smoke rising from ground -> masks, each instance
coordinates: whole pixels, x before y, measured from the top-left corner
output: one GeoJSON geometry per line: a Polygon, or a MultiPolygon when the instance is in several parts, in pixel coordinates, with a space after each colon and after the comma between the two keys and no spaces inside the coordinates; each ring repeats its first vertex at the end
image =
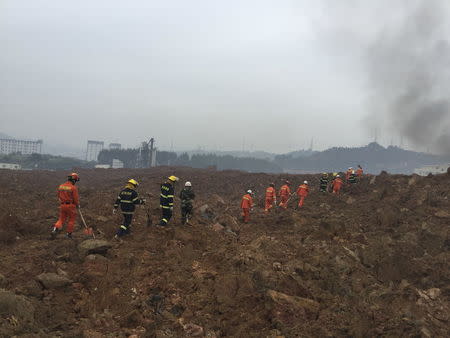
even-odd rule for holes
{"type": "Polygon", "coordinates": [[[367,58],[369,70],[369,84],[371,91],[370,105],[372,110],[371,122],[375,121],[384,129],[390,129],[391,133],[399,134],[415,146],[441,153],[450,154],[450,103],[449,99],[450,79],[450,47],[448,39],[448,12],[444,2],[435,0],[423,0],[413,4],[409,1],[404,3],[405,15],[402,20],[386,25],[369,48],[367,58]]]}

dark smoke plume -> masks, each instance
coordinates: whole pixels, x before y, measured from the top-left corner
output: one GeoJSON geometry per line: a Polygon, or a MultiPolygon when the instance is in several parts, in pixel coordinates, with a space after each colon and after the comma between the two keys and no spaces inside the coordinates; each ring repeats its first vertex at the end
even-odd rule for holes
{"type": "Polygon", "coordinates": [[[405,2],[407,14],[402,23],[394,28],[386,26],[369,49],[368,58],[370,81],[373,96],[371,102],[374,116],[381,122],[382,126],[401,136],[417,147],[440,153],[450,154],[450,75],[450,48],[446,26],[447,17],[443,2],[436,0],[422,0],[415,6],[411,8],[411,2],[405,2]]]}

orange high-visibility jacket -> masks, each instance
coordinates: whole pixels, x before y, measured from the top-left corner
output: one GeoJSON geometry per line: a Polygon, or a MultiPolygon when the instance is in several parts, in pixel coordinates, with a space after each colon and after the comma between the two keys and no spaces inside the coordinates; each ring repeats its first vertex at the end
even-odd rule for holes
{"type": "Polygon", "coordinates": [[[363,176],[363,169],[362,168],[358,168],[356,172],[357,176],[359,177],[363,176]]]}
{"type": "Polygon", "coordinates": [[[253,207],[253,202],[252,198],[250,194],[245,194],[242,198],[241,204],[241,208],[244,209],[249,209],[253,207]]]}
{"type": "Polygon", "coordinates": [[[280,188],[279,195],[283,197],[283,196],[286,197],[290,195],[291,193],[291,191],[288,185],[286,184],[284,185],[280,188]]]}
{"type": "Polygon", "coordinates": [[[308,195],[309,189],[308,185],[304,184],[301,184],[298,188],[296,192],[297,195],[300,196],[306,197],[308,195]]]}
{"type": "Polygon", "coordinates": [[[268,187],[266,190],[265,198],[268,199],[276,199],[276,192],[274,187],[268,187]]]}
{"type": "Polygon", "coordinates": [[[341,178],[339,176],[338,178],[334,179],[332,183],[333,187],[334,188],[339,189],[343,184],[343,182],[341,178]]]}
{"type": "Polygon", "coordinates": [[[66,204],[70,203],[71,204],[79,205],[79,199],[78,190],[76,186],[74,185],[69,181],[67,181],[59,186],[57,191],[60,202],[66,204]]]}

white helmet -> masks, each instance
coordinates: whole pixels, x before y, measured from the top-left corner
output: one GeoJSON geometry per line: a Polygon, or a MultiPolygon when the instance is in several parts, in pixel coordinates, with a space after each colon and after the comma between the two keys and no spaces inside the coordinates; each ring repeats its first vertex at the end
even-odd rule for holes
{"type": "Polygon", "coordinates": [[[192,186],[191,182],[187,181],[185,184],[185,187],[191,187],[192,186]]]}
{"type": "Polygon", "coordinates": [[[248,195],[249,194],[252,194],[253,193],[252,190],[248,189],[250,190],[247,190],[248,195]]]}
{"type": "Polygon", "coordinates": [[[349,166],[348,170],[352,170],[354,168],[350,167],[349,166]]]}
{"type": "Polygon", "coordinates": [[[337,176],[336,174],[336,177],[340,177],[339,173],[337,176]]]}
{"type": "Polygon", "coordinates": [[[302,183],[307,184],[308,184],[308,180],[307,182],[306,180],[302,183]]]}

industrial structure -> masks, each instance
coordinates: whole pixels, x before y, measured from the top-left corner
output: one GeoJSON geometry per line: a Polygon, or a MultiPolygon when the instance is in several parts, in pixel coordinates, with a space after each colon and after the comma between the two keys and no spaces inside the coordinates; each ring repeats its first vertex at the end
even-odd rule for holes
{"type": "Polygon", "coordinates": [[[43,141],[41,140],[34,141],[30,140],[25,140],[5,138],[0,138],[0,153],[3,154],[20,153],[26,155],[36,153],[41,154],[42,150],[43,141]]]}
{"type": "Polygon", "coordinates": [[[109,146],[109,150],[120,150],[121,148],[121,144],[119,143],[110,143],[109,146]]]}
{"type": "Polygon", "coordinates": [[[97,161],[98,156],[101,151],[102,151],[104,146],[104,142],[102,141],[98,141],[88,140],[87,143],[86,157],[86,161],[97,161]]]}
{"type": "Polygon", "coordinates": [[[142,142],[137,156],[137,167],[140,168],[147,168],[156,166],[156,149],[154,146],[155,141],[153,137],[147,142],[142,142]]]}
{"type": "Polygon", "coordinates": [[[19,170],[21,169],[21,165],[20,164],[6,163],[0,163],[0,169],[6,169],[15,170],[19,170]]]}
{"type": "Polygon", "coordinates": [[[448,168],[450,168],[450,164],[441,164],[439,165],[429,165],[418,168],[414,170],[414,173],[421,176],[426,176],[430,174],[441,174],[446,173],[448,168]]]}

